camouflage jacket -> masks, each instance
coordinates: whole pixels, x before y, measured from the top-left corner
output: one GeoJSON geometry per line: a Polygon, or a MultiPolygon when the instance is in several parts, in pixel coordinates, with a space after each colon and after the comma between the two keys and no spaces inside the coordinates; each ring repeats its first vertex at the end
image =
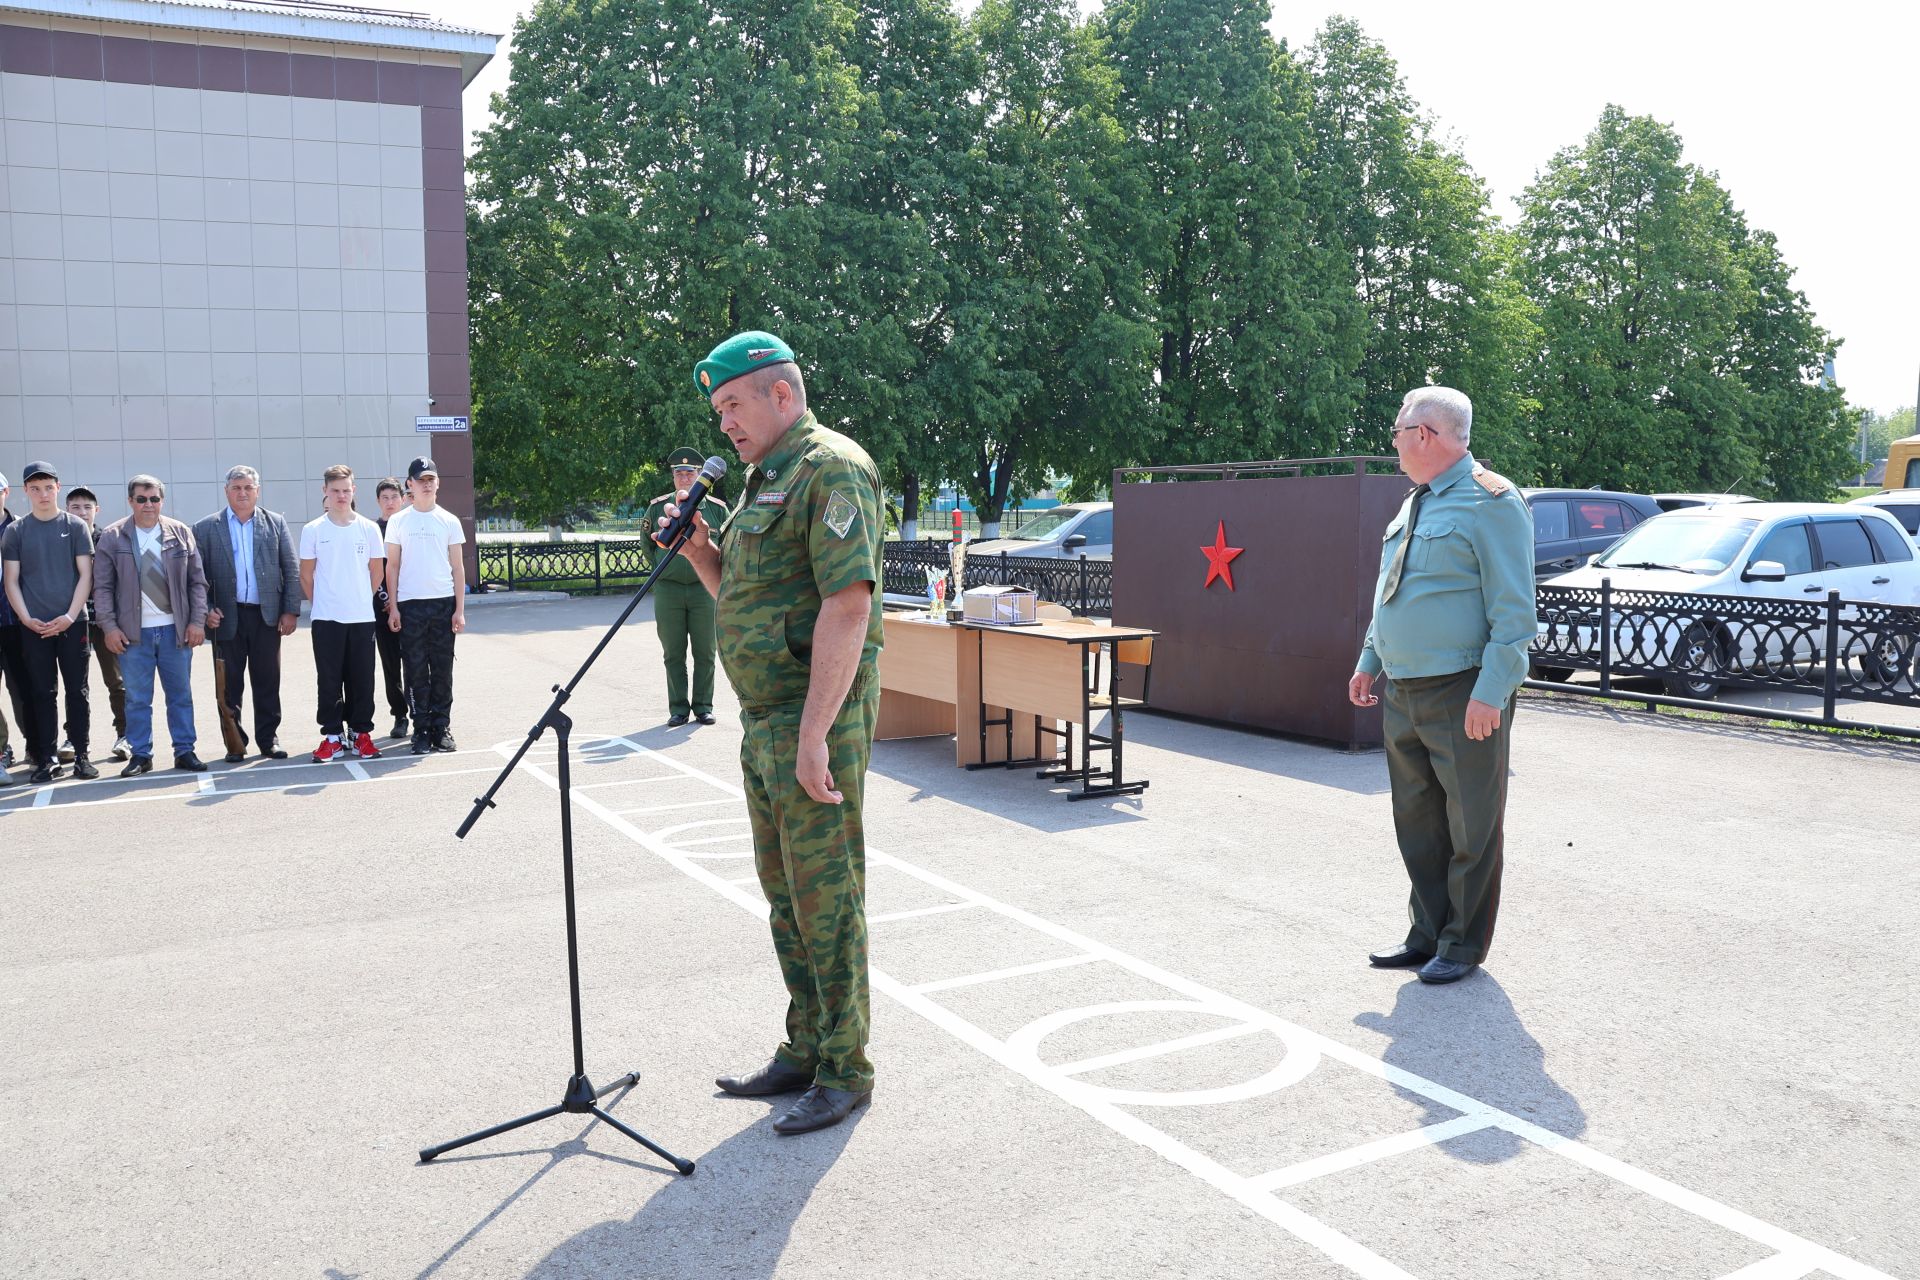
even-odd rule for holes
{"type": "Polygon", "coordinates": [[[719,656],[744,710],[757,711],[804,702],[809,684],[813,636],[823,598],[862,581],[873,584],[870,620],[854,690],[858,692],[877,678],[877,660],[882,641],[881,556],[882,552],[881,487],[875,464],[856,441],[821,426],[810,412],[796,422],[758,465],[750,466],[740,501],[723,529],[717,615],[719,656]]]}

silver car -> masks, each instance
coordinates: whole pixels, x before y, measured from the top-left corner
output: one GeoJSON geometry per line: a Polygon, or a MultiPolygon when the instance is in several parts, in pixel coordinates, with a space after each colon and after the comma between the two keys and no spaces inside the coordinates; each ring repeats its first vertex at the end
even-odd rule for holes
{"type": "Polygon", "coordinates": [[[1006,536],[968,543],[969,556],[1006,554],[1018,557],[1057,557],[1074,558],[1082,555],[1091,560],[1111,561],[1113,548],[1113,504],[1109,502],[1061,504],[1046,510],[1006,536]]]}

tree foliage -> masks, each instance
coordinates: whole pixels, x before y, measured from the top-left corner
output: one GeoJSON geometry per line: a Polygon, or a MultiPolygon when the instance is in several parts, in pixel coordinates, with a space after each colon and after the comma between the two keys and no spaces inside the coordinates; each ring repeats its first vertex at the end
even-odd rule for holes
{"type": "Polygon", "coordinates": [[[1475,452],[1519,480],[1648,489],[1738,488],[1775,497],[1823,497],[1852,470],[1858,420],[1818,372],[1838,343],[1819,326],[1771,235],[1751,227],[1714,175],[1687,161],[1671,127],[1609,107],[1589,137],[1551,157],[1511,228],[1492,216],[1486,186],[1413,100],[1390,53],[1349,19],[1333,18],[1300,57],[1270,36],[1266,0],[1114,0],[1085,20],[1073,0],[987,0],[963,19],[942,0],[727,0],[696,7],[645,0],[540,0],[516,30],[512,78],[473,157],[469,225],[477,459],[482,490],[530,521],[636,496],[671,447],[718,445],[688,370],[720,336],[745,327],[773,328],[797,349],[821,418],[865,443],[909,517],[935,485],[959,483],[986,519],[1048,482],[1092,493],[1116,466],[1383,451],[1402,394],[1427,381],[1460,386],[1476,401],[1475,452]]]}

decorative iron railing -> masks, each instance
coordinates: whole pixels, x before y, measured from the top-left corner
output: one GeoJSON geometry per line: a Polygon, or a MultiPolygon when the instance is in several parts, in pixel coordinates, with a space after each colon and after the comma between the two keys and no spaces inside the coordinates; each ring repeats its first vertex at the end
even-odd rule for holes
{"type": "MultiPolygon", "coordinates": [[[[1617,694],[1613,681],[1625,677],[1659,679],[1666,695],[1648,700],[1680,704],[1705,703],[1721,688],[1774,689],[1821,695],[1822,711],[1818,718],[1716,703],[1716,710],[1835,725],[1859,725],[1835,716],[1838,699],[1920,707],[1920,678],[1915,669],[1920,650],[1920,608],[1843,600],[1836,590],[1821,598],[1783,599],[1618,590],[1604,580],[1599,588],[1536,587],[1538,630],[1531,652],[1536,677],[1529,686],[1644,699],[1646,694],[1617,694]],[[1573,670],[1598,671],[1599,686],[1558,684],[1573,670]]],[[[1874,725],[1908,737],[1913,731],[1874,725]]]]}

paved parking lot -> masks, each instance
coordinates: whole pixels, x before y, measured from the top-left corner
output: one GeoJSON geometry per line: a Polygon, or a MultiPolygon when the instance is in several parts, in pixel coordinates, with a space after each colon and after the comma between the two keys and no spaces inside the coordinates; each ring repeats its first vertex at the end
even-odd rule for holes
{"type": "MultiPolygon", "coordinates": [[[[602,1084],[638,1070],[612,1113],[700,1166],[686,1179],[602,1124],[561,1117],[418,1166],[417,1148],[557,1102],[570,1067],[552,744],[544,742],[466,842],[452,830],[619,606],[607,600],[476,608],[455,679],[460,754],[315,767],[298,760],[0,793],[0,1044],[0,1273],[8,1276],[1235,1277],[1918,1276],[1920,1087],[1912,1079],[1914,749],[1529,698],[1517,726],[1504,917],[1487,969],[1455,987],[1431,988],[1363,961],[1405,927],[1382,758],[1146,716],[1130,719],[1128,763],[1154,784],[1140,800],[1071,805],[1027,774],[962,773],[939,741],[880,744],[869,784],[876,1101],[850,1125],[790,1140],[769,1133],[770,1104],[718,1096],[711,1076],[765,1057],[784,1005],[751,876],[730,698],[716,727],[666,730],[653,628],[638,621],[575,699],[579,903],[587,1070],[602,1084]]],[[[288,705],[304,705],[311,663],[301,639],[288,650],[288,705]]]]}

